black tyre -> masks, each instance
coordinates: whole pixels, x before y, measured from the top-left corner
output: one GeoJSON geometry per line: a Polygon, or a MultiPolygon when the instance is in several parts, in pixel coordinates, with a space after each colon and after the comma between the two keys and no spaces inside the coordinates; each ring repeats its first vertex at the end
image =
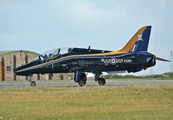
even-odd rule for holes
{"type": "Polygon", "coordinates": [[[37,86],[36,85],[36,82],[35,81],[31,81],[30,85],[33,87],[37,86]]]}
{"type": "Polygon", "coordinates": [[[81,80],[78,82],[79,86],[83,87],[81,86],[85,86],[86,82],[85,80],[81,80]]]}
{"type": "Polygon", "coordinates": [[[85,86],[87,79],[86,74],[85,73],[81,73],[80,80],[80,81],[78,82],[79,86],[83,87],[81,86],[85,86]]]}
{"type": "Polygon", "coordinates": [[[98,83],[100,86],[104,86],[106,84],[106,80],[103,78],[99,78],[98,81],[98,83]]]}

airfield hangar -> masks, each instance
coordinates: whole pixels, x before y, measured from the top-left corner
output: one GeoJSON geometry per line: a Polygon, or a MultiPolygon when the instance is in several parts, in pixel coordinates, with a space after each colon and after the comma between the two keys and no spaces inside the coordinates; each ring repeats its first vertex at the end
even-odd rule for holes
{"type": "MultiPolygon", "coordinates": [[[[17,67],[32,61],[32,60],[39,54],[31,51],[21,50],[16,50],[14,51],[0,51],[0,81],[5,81],[22,80],[29,80],[29,76],[18,76],[13,73],[13,69],[15,69],[17,67]]],[[[43,74],[45,75],[38,74],[34,74],[32,78],[32,80],[57,80],[62,78],[62,75],[58,74],[54,75],[53,77],[49,74],[43,74]]]]}

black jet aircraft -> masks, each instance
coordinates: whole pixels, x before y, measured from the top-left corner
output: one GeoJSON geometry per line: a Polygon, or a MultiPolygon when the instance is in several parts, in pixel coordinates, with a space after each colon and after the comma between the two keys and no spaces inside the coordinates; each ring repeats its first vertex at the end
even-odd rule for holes
{"type": "MultiPolygon", "coordinates": [[[[44,53],[38,56],[32,61],[13,70],[16,75],[31,76],[34,74],[43,74],[50,73],[48,74],[61,73],[74,73],[74,81],[80,85],[80,86],[84,86],[86,83],[87,78],[85,73],[88,72],[95,74],[95,81],[100,85],[105,85],[106,81],[103,77],[101,77],[102,72],[107,72],[107,73],[123,71],[127,71],[128,73],[133,72],[137,72],[142,70],[146,70],[146,69],[155,65],[157,60],[166,61],[170,61],[168,60],[157,57],[151,53],[147,52],[150,35],[151,30],[151,26],[144,26],[135,33],[134,35],[123,48],[117,51],[101,50],[95,49],[91,49],[90,46],[87,48],[58,48],[54,50],[44,53]]],[[[31,78],[30,77],[31,86],[35,86],[36,84],[34,80],[33,82],[31,78]]]]}

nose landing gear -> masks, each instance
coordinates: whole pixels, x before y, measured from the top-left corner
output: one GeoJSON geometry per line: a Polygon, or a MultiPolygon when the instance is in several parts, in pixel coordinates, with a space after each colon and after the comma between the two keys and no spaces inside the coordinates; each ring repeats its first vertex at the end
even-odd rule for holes
{"type": "Polygon", "coordinates": [[[34,81],[32,81],[32,76],[34,75],[30,75],[30,77],[29,81],[31,86],[34,87],[36,86],[36,82],[34,81]]]}
{"type": "Polygon", "coordinates": [[[36,82],[35,81],[31,81],[30,84],[33,88],[34,87],[36,86],[36,82]]]}

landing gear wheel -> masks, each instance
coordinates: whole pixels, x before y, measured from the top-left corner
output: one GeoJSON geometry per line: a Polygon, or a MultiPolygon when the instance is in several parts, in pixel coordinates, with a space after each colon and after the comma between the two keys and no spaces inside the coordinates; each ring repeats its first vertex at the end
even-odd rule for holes
{"type": "Polygon", "coordinates": [[[103,78],[99,78],[98,81],[98,83],[100,86],[104,86],[106,84],[106,80],[103,78]]]}
{"type": "Polygon", "coordinates": [[[85,86],[86,82],[86,80],[81,80],[78,82],[79,86],[83,87],[81,86],[85,86]]]}
{"type": "Polygon", "coordinates": [[[31,81],[30,85],[33,87],[37,86],[36,85],[36,82],[35,81],[31,81]]]}

